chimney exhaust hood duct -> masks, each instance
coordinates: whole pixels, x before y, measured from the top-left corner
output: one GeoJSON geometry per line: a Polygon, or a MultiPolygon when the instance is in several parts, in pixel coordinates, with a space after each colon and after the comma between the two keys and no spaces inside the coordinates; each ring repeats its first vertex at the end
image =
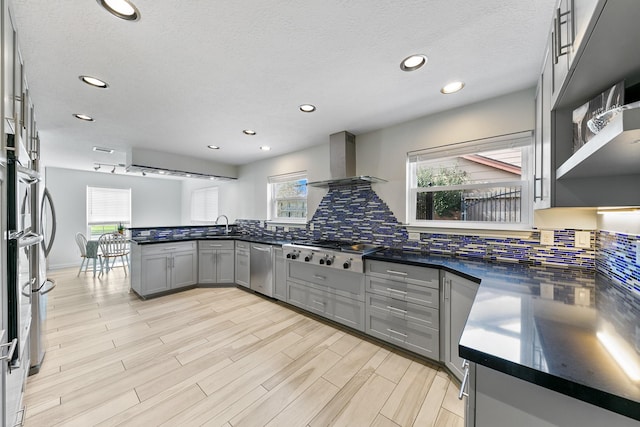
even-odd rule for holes
{"type": "Polygon", "coordinates": [[[321,181],[309,182],[307,186],[321,187],[355,185],[386,182],[386,180],[370,176],[356,176],[356,160],[355,135],[345,131],[330,135],[330,167],[331,179],[321,181]]]}

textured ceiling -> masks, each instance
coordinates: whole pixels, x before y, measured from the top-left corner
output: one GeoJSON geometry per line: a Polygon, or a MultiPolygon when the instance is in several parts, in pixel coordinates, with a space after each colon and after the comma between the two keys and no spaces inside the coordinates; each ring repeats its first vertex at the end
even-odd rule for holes
{"type": "Polygon", "coordinates": [[[448,0],[352,0],[190,1],[135,0],[142,17],[137,23],[120,20],[107,13],[93,0],[12,0],[12,4],[42,143],[50,165],[89,169],[93,160],[108,161],[90,151],[93,144],[123,151],[135,147],[178,153],[233,164],[242,164],[327,142],[329,134],[345,130],[359,134],[432,113],[533,86],[539,72],[555,0],[448,0]],[[412,73],[401,72],[399,62],[412,53],[426,53],[428,65],[412,73]],[[78,75],[92,75],[110,83],[107,90],[95,89],[79,82],[78,75]],[[457,94],[443,95],[438,90],[451,80],[465,80],[466,88],[457,94]],[[297,107],[304,102],[318,106],[314,114],[301,113],[297,107]],[[92,124],[72,118],[72,113],[84,113],[96,118],[92,124]],[[242,129],[255,129],[256,136],[244,136],[242,129]],[[258,150],[262,144],[273,147],[269,153],[258,150]],[[206,149],[207,144],[219,145],[220,151],[206,149]]]}

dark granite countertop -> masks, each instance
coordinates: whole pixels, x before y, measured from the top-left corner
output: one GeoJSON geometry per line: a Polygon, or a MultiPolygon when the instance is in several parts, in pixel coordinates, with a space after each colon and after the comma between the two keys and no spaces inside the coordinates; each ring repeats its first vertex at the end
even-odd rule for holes
{"type": "Polygon", "coordinates": [[[458,347],[462,358],[635,419],[640,421],[640,296],[603,276],[587,270],[539,266],[528,264],[491,262],[487,261],[425,254],[414,252],[387,250],[368,255],[366,259],[373,259],[443,269],[481,283],[458,347]],[[613,355],[622,352],[623,364],[630,373],[626,373],[613,355]]]}
{"type": "Polygon", "coordinates": [[[257,243],[268,244],[277,246],[281,246],[290,242],[285,240],[261,237],[254,236],[236,233],[231,233],[224,235],[194,236],[175,238],[143,239],[145,238],[130,239],[131,242],[140,245],[144,245],[166,243],[170,243],[190,241],[224,240],[236,240],[257,243]]]}

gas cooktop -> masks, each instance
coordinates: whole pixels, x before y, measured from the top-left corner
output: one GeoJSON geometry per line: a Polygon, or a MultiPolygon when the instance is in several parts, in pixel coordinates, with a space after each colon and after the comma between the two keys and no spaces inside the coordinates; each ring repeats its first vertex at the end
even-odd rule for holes
{"type": "Polygon", "coordinates": [[[319,248],[351,253],[358,254],[364,254],[373,252],[383,248],[382,246],[356,242],[333,240],[326,240],[321,239],[317,240],[311,240],[295,241],[291,244],[298,246],[313,248],[319,248]]]}
{"type": "Polygon", "coordinates": [[[377,245],[354,242],[331,240],[305,240],[283,245],[287,259],[296,262],[301,262],[323,267],[337,268],[362,273],[364,269],[363,256],[370,253],[383,249],[383,247],[377,245]]]}

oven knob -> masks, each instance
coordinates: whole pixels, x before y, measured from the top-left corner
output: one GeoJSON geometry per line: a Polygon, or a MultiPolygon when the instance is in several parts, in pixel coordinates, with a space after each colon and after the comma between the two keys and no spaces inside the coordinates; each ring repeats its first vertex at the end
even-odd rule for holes
{"type": "Polygon", "coordinates": [[[321,258],[319,261],[320,266],[321,265],[324,265],[325,263],[325,258],[321,258]]]}
{"type": "Polygon", "coordinates": [[[297,259],[298,255],[296,253],[292,253],[294,254],[291,254],[291,259],[293,260],[297,259]]]}
{"type": "Polygon", "coordinates": [[[292,258],[292,254],[291,253],[287,253],[286,258],[291,259],[292,258]]]}
{"type": "Polygon", "coordinates": [[[326,261],[326,265],[328,266],[332,265],[333,260],[332,258],[328,258],[326,261]]]}
{"type": "Polygon", "coordinates": [[[305,257],[304,259],[306,263],[307,262],[311,261],[313,255],[311,254],[306,256],[305,257]]]}
{"type": "Polygon", "coordinates": [[[351,264],[351,260],[349,260],[345,262],[344,261],[343,268],[346,269],[350,268],[351,264]]]}

